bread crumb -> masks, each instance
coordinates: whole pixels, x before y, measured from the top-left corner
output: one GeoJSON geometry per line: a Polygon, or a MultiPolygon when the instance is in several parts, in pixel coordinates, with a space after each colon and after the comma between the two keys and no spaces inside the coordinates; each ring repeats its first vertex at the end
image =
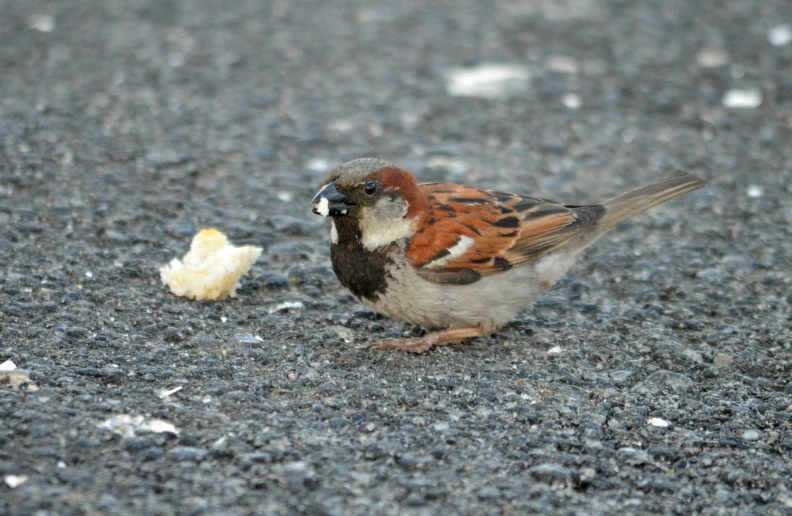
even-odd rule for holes
{"type": "Polygon", "coordinates": [[[189,252],[183,257],[183,261],[176,259],[159,269],[163,284],[169,286],[172,293],[179,296],[184,296],[194,300],[224,300],[227,296],[234,297],[242,275],[246,275],[263,250],[252,246],[237,247],[230,245],[226,236],[215,228],[202,229],[193,239],[189,252]]]}

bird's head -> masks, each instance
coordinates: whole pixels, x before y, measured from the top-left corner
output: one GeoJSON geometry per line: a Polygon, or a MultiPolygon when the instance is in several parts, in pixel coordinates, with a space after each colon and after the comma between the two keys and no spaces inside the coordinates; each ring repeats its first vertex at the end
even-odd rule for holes
{"type": "Polygon", "coordinates": [[[347,226],[356,226],[360,233],[362,242],[366,248],[379,247],[411,235],[413,231],[413,222],[425,208],[427,201],[414,177],[409,172],[387,162],[369,158],[364,158],[348,162],[330,170],[323,180],[323,186],[313,199],[313,213],[332,218],[335,224],[347,226]]]}

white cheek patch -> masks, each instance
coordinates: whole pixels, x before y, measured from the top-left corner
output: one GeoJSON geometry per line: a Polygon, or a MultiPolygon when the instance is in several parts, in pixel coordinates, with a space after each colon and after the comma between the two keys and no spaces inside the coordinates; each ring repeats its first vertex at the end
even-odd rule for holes
{"type": "Polygon", "coordinates": [[[466,252],[474,245],[474,239],[465,235],[461,235],[459,240],[452,247],[448,248],[448,254],[427,264],[426,267],[441,267],[452,261],[466,252]]]}
{"type": "Polygon", "coordinates": [[[411,236],[415,232],[414,224],[417,219],[408,219],[406,216],[409,206],[407,202],[400,198],[395,200],[384,199],[379,201],[374,209],[370,208],[361,208],[359,220],[361,232],[361,242],[366,249],[373,250],[411,236]]]}
{"type": "Polygon", "coordinates": [[[334,221],[331,218],[331,223],[330,242],[333,244],[337,244],[339,239],[339,238],[336,226],[334,221]]]}
{"type": "Polygon", "coordinates": [[[323,196],[315,206],[316,210],[321,216],[326,217],[329,215],[329,202],[327,198],[323,196]]]}
{"type": "Polygon", "coordinates": [[[373,250],[390,244],[396,241],[411,236],[414,232],[412,221],[405,218],[403,218],[386,225],[379,225],[368,223],[362,228],[362,236],[361,241],[364,247],[369,250],[373,250]]]}

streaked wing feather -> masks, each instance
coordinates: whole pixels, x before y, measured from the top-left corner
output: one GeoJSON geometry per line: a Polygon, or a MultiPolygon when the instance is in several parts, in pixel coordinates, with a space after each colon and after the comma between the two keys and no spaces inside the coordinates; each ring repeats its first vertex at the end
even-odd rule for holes
{"type": "Polygon", "coordinates": [[[495,274],[540,257],[564,245],[582,229],[599,219],[606,212],[602,206],[567,206],[545,199],[488,191],[448,184],[421,184],[430,202],[422,228],[412,239],[407,250],[407,257],[425,279],[439,283],[456,284],[470,284],[483,276],[495,274]],[[474,239],[474,243],[462,253],[449,260],[448,254],[437,251],[454,248],[463,235],[474,239]]]}

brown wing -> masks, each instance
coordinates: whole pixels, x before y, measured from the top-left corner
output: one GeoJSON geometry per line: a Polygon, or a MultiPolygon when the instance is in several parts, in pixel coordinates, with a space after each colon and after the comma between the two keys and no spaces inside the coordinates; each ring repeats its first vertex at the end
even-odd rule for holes
{"type": "Polygon", "coordinates": [[[430,202],[422,225],[409,244],[406,255],[423,278],[440,283],[467,284],[477,281],[480,277],[504,271],[522,263],[534,260],[564,245],[582,229],[600,218],[606,212],[602,206],[567,206],[545,199],[477,189],[448,184],[420,184],[430,202]]]}

